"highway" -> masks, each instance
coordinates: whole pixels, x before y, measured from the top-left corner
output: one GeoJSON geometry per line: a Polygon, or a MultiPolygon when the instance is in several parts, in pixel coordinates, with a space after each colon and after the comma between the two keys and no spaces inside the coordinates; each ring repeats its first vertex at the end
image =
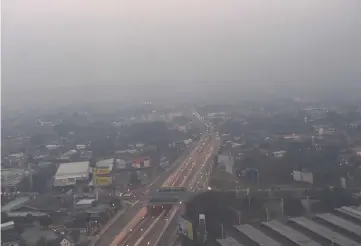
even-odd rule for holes
{"type": "MultiPolygon", "coordinates": [[[[188,177],[190,174],[190,170],[195,167],[195,161],[199,154],[198,152],[199,148],[202,148],[202,144],[204,141],[204,137],[199,141],[199,145],[193,149],[187,158],[183,159],[183,163],[179,167],[172,170],[174,172],[168,172],[163,180],[159,179],[157,182],[140,194],[139,196],[143,195],[143,199],[135,207],[134,212],[130,213],[126,212],[125,219],[126,222],[122,224],[122,227],[118,227],[118,234],[117,234],[109,239],[98,240],[100,242],[96,245],[133,245],[138,239],[137,233],[143,234],[142,227],[137,229],[133,227],[141,223],[153,225],[152,223],[157,219],[160,220],[160,219],[148,216],[146,212],[146,206],[145,202],[147,201],[148,195],[156,191],[159,187],[164,186],[179,186],[183,185],[186,181],[185,177],[188,177]]],[[[119,219],[123,221],[123,218],[119,219]]],[[[105,238],[104,236],[101,238],[105,238]]]]}
{"type": "MultiPolygon", "coordinates": [[[[208,177],[211,165],[206,165],[211,163],[213,153],[216,149],[217,142],[214,136],[207,141],[207,142],[204,146],[202,151],[196,153],[188,163],[181,167],[180,172],[176,175],[171,177],[173,180],[170,186],[182,186],[186,187],[188,191],[195,191],[202,187],[208,187],[207,184],[208,177]]],[[[150,226],[146,231],[139,230],[139,229],[132,232],[132,236],[121,245],[134,245],[138,246],[147,245],[156,245],[160,240],[169,242],[175,239],[174,235],[176,234],[177,222],[176,218],[182,211],[183,205],[179,204],[174,206],[171,210],[164,212],[159,217],[147,219],[151,221],[150,226]],[[169,231],[171,233],[164,233],[165,230],[169,231]],[[163,239],[162,235],[168,237],[163,239]]],[[[163,245],[168,245],[167,243],[163,245]]]]}
{"type": "MultiPolygon", "coordinates": [[[[132,206],[128,206],[126,211],[110,225],[104,229],[105,232],[98,234],[92,241],[91,246],[120,245],[128,245],[123,243],[132,239],[133,231],[139,230],[141,233],[145,227],[149,227],[156,218],[154,218],[147,216],[146,207],[146,203],[149,197],[148,195],[154,193],[160,186],[177,186],[180,184],[185,183],[181,177],[183,177],[190,174],[185,174],[187,168],[189,169],[188,165],[193,165],[192,160],[199,155],[198,150],[206,145],[204,143],[206,133],[203,135],[200,141],[187,149],[183,155],[166,171],[150,185],[143,189],[138,190],[135,195],[138,202],[132,206]]],[[[196,117],[196,121],[202,122],[204,119],[198,114],[192,113],[196,117]]]]}
{"type": "MultiPolygon", "coordinates": [[[[207,154],[204,159],[199,168],[191,180],[188,184],[187,187],[189,191],[197,191],[203,187],[208,188],[208,177],[210,176],[212,165],[213,160],[211,158],[216,151],[217,153],[219,146],[219,141],[215,138],[210,145],[207,154]]],[[[178,223],[177,218],[182,212],[178,209],[176,213],[173,217],[165,226],[160,226],[163,228],[153,233],[158,235],[156,240],[154,240],[155,236],[146,243],[142,245],[165,245],[169,246],[175,244],[177,240],[177,227],[178,223]]]]}
{"type": "Polygon", "coordinates": [[[174,172],[188,160],[189,156],[194,155],[199,144],[191,146],[185,152],[168,170],[161,174],[157,180],[153,183],[147,187],[138,190],[135,194],[136,197],[139,202],[133,206],[128,206],[126,211],[101,235],[97,237],[95,241],[91,245],[97,246],[101,246],[110,245],[120,233],[121,230],[126,227],[135,216],[140,212],[148,198],[147,194],[154,192],[166,182],[169,178],[173,172],[174,172]]]}

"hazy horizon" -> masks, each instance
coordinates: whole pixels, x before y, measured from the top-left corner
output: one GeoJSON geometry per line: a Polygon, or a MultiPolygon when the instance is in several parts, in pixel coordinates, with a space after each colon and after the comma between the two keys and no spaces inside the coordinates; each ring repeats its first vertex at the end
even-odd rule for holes
{"type": "Polygon", "coordinates": [[[328,0],[298,0],[292,1],[280,0],[268,1],[256,0],[192,1],[188,0],[176,1],[155,0],[151,1],[110,0],[106,1],[65,0],[61,1],[35,0],[2,1],[2,100],[5,107],[34,106],[42,104],[53,105],[92,101],[137,101],[157,98],[168,100],[203,98],[225,98],[254,93],[331,93],[349,93],[344,96],[361,94],[361,0],[332,1],[328,0]]]}

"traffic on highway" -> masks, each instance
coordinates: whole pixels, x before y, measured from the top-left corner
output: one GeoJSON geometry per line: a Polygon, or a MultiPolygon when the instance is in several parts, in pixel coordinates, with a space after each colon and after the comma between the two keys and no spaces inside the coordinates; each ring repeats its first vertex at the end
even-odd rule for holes
{"type": "MultiPolygon", "coordinates": [[[[214,135],[211,134],[207,136],[205,141],[200,144],[184,164],[180,166],[176,173],[170,177],[165,184],[166,187],[170,182],[170,186],[176,187],[180,186],[185,187],[189,191],[195,191],[205,187],[208,189],[207,182],[210,170],[211,170],[211,157],[216,149],[217,149],[218,143],[214,135]]],[[[178,204],[173,206],[170,210],[165,210],[158,216],[146,216],[143,218],[140,226],[130,232],[130,236],[119,245],[157,245],[160,240],[163,241],[162,237],[166,229],[172,232],[166,236],[172,239],[176,231],[176,224],[174,221],[182,210],[182,204],[178,204]]]]}
{"type": "MultiPolygon", "coordinates": [[[[159,213],[155,214],[149,212],[147,207],[149,199],[161,187],[185,187],[188,192],[192,192],[200,190],[208,190],[208,177],[210,176],[212,155],[217,151],[219,146],[218,135],[214,133],[211,125],[202,123],[205,126],[203,134],[198,142],[188,148],[185,152],[168,170],[163,173],[152,183],[147,186],[132,192],[135,202],[127,207],[121,215],[114,219],[114,222],[102,233],[96,236],[96,240],[94,240],[93,246],[108,245],[116,246],[123,245],[155,245],[161,238],[162,233],[166,228],[178,215],[182,210],[182,203],[166,207],[161,206],[159,213]]],[[[194,113],[195,121],[204,122],[204,119],[198,114],[194,113]]]]}

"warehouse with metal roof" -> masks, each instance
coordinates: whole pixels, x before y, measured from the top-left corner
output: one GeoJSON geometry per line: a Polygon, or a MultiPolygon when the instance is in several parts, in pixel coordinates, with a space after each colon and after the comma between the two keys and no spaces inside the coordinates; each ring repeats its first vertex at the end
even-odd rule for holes
{"type": "Polygon", "coordinates": [[[64,186],[75,185],[77,181],[85,181],[89,179],[89,173],[90,169],[88,160],[84,162],[78,162],[62,163],[60,164],[56,173],[54,177],[54,187],[59,187],[64,186]]]}

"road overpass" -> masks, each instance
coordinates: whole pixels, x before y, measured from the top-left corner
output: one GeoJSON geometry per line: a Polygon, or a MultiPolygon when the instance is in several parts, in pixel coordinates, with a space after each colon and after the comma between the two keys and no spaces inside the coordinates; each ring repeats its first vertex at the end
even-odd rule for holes
{"type": "Polygon", "coordinates": [[[167,219],[167,214],[162,213],[158,216],[153,216],[147,213],[147,208],[146,204],[148,201],[148,197],[152,198],[152,194],[154,194],[159,187],[178,187],[191,182],[195,172],[199,170],[200,161],[206,159],[206,152],[209,151],[205,146],[209,146],[210,141],[206,134],[199,142],[199,146],[195,147],[189,155],[172,173],[168,174],[168,178],[164,181],[162,185],[158,184],[158,188],[153,187],[147,190],[144,202],[142,206],[136,204],[138,213],[132,214],[132,218],[128,218],[127,223],[119,233],[116,236],[112,238],[112,242],[107,244],[97,244],[100,245],[135,245],[140,240],[142,240],[145,228],[153,228],[159,221],[167,219]]]}
{"type": "MultiPolygon", "coordinates": [[[[155,204],[161,204],[164,202],[174,203],[169,210],[162,210],[158,216],[154,216],[150,215],[146,216],[142,224],[146,225],[146,229],[144,232],[145,226],[141,226],[131,232],[129,237],[126,238],[120,245],[157,245],[165,230],[176,231],[176,224],[174,224],[175,219],[182,211],[182,204],[177,204],[175,199],[171,201],[163,198],[161,201],[155,200],[155,204]]],[[[195,157],[192,162],[182,167],[179,175],[174,176],[171,183],[175,186],[185,186],[188,190],[187,194],[195,195],[198,190],[200,186],[204,187],[208,187],[207,183],[211,168],[212,158],[213,154],[218,150],[219,143],[216,139],[215,134],[213,137],[209,139],[204,147],[195,157]]]]}
{"type": "Polygon", "coordinates": [[[197,154],[197,149],[201,146],[202,140],[189,147],[182,156],[177,159],[168,170],[163,173],[152,183],[149,186],[139,190],[136,194],[140,201],[133,206],[128,206],[126,211],[120,216],[116,219],[111,221],[113,222],[105,227],[101,233],[96,236],[91,244],[93,246],[98,246],[111,245],[120,234],[123,229],[127,227],[136,216],[141,213],[142,210],[147,202],[149,198],[148,194],[152,194],[156,192],[162,185],[170,183],[169,178],[174,176],[176,172],[179,172],[179,168],[185,165],[185,163],[189,163],[191,158],[197,154]]]}

